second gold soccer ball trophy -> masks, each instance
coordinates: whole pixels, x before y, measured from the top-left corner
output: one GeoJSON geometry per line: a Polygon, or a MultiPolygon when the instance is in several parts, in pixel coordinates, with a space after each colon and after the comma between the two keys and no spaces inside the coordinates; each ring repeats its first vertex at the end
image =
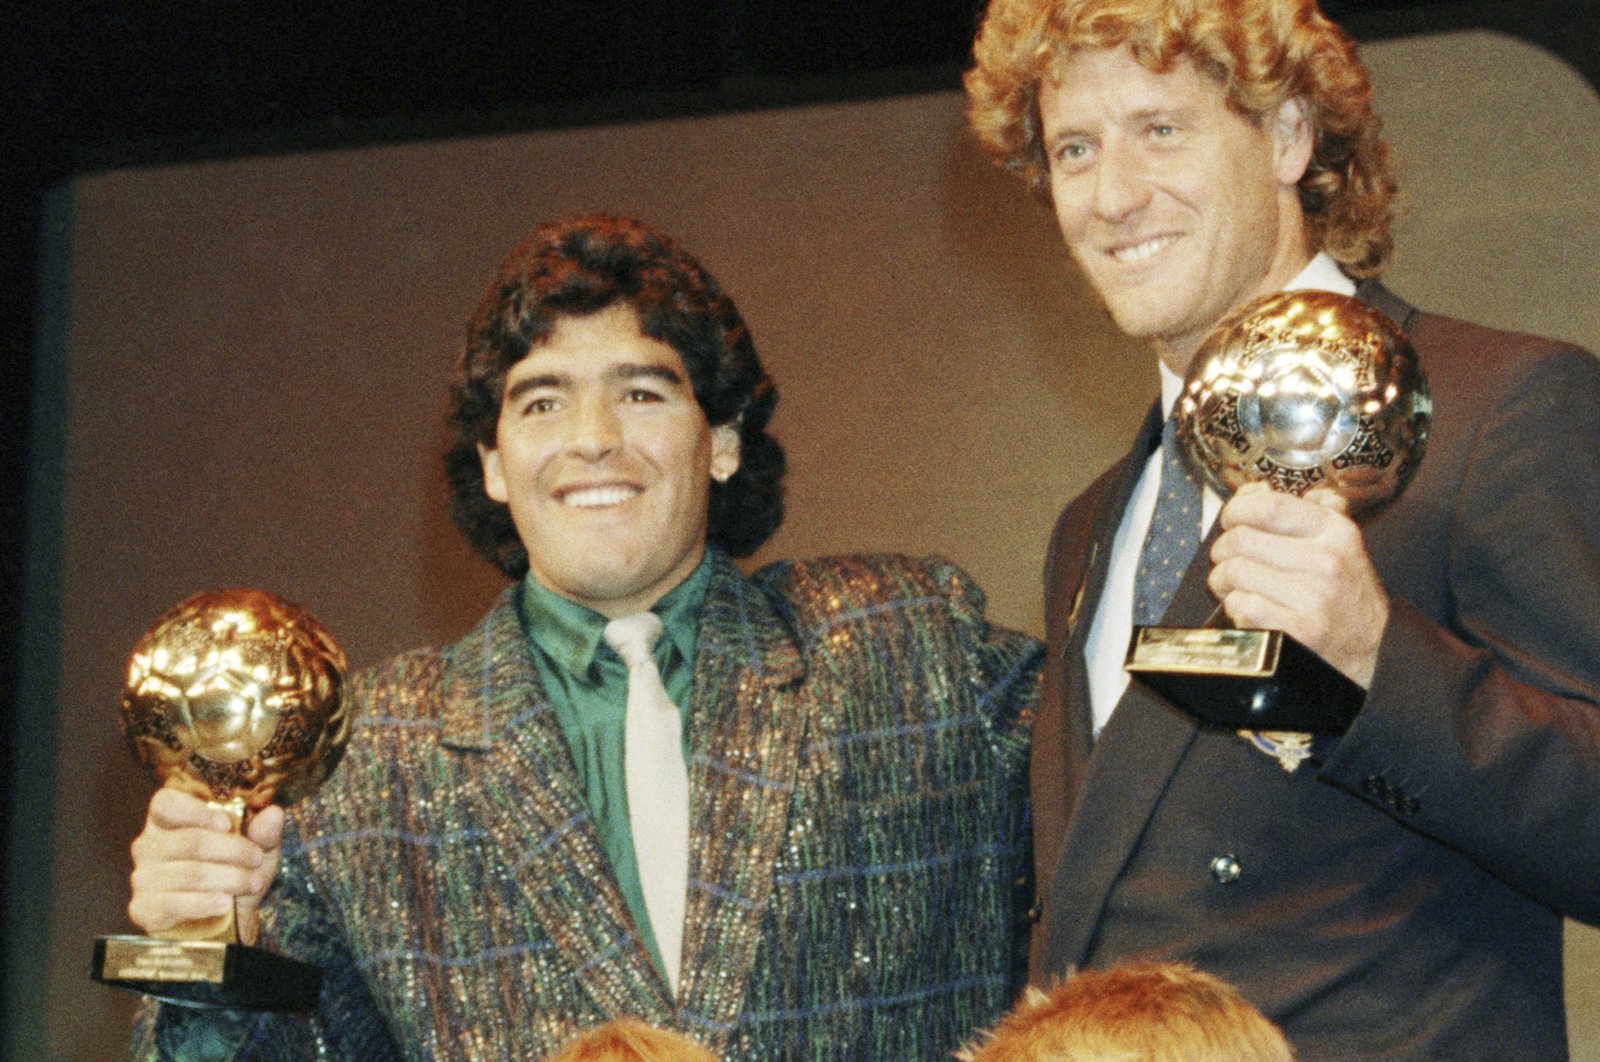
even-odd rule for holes
{"type": "MultiPolygon", "coordinates": [[[[1190,468],[1225,499],[1246,482],[1263,481],[1275,489],[1301,495],[1319,486],[1343,496],[1352,518],[1370,517],[1400,494],[1422,459],[1433,407],[1424,375],[1407,337],[1383,314],[1350,296],[1303,289],[1270,295],[1244,306],[1217,326],[1197,351],[1174,412],[1179,440],[1190,468]]],[[[1348,727],[1363,701],[1361,688],[1282,631],[1233,629],[1217,618],[1200,628],[1136,626],[1125,666],[1135,677],[1209,726],[1306,733],[1339,733],[1348,727]]]]}

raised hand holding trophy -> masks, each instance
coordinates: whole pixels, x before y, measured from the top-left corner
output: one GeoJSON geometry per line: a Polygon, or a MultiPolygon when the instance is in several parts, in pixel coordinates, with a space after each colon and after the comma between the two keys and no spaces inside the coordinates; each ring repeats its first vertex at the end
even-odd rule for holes
{"type": "MultiPolygon", "coordinates": [[[[1299,290],[1273,294],[1246,304],[1218,325],[1195,354],[1174,414],[1181,448],[1191,468],[1225,499],[1246,482],[1263,481],[1276,490],[1302,495],[1319,486],[1338,492],[1353,520],[1372,515],[1399,494],[1421,461],[1431,417],[1431,398],[1420,366],[1406,336],[1383,314],[1352,297],[1323,291],[1299,290]]],[[[1133,676],[1209,726],[1303,733],[1340,733],[1350,725],[1363,700],[1362,688],[1282,631],[1233,629],[1220,622],[1220,608],[1205,628],[1135,626],[1125,666],[1133,676]]]]}
{"type": "MultiPolygon", "coordinates": [[[[337,766],[349,734],[349,713],[342,697],[345,654],[311,615],[277,596],[259,590],[234,589],[192,595],[165,614],[144,634],[130,656],[121,710],[122,729],[135,757],[162,781],[205,799],[230,817],[235,832],[242,832],[251,815],[272,803],[287,805],[314,791],[337,766]]],[[[96,980],[183,1005],[275,1010],[309,1010],[315,1006],[321,978],[316,966],[241,943],[233,910],[223,916],[186,923],[149,936],[109,936],[96,940],[91,975],[96,980]]]]}

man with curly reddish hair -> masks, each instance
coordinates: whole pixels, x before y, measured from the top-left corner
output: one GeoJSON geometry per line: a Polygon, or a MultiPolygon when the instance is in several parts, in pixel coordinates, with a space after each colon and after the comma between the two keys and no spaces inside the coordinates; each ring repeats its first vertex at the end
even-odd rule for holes
{"type": "Polygon", "coordinates": [[[1063,511],[1046,566],[1048,661],[1033,754],[1035,868],[1045,912],[1035,962],[1050,973],[1136,958],[1189,960],[1231,982],[1286,1031],[1303,1058],[1563,1058],[1562,915],[1600,921],[1600,505],[1600,437],[1590,421],[1600,402],[1600,367],[1584,350],[1418,312],[1375,282],[1388,256],[1395,185],[1356,48],[1309,0],[991,0],[966,80],[972,124],[985,149],[1050,202],[1070,253],[1120,328],[1153,344],[1163,391],[1129,454],[1063,511]],[[1430,378],[1435,414],[1425,461],[1400,500],[1359,527],[1326,491],[1301,498],[1246,486],[1224,504],[1160,444],[1184,374],[1203,339],[1224,316],[1256,297],[1298,287],[1356,294],[1406,331],[1430,378]],[[1348,732],[1312,740],[1205,728],[1122,670],[1133,623],[1202,626],[1219,601],[1234,626],[1285,630],[1365,691],[1348,732]]]}

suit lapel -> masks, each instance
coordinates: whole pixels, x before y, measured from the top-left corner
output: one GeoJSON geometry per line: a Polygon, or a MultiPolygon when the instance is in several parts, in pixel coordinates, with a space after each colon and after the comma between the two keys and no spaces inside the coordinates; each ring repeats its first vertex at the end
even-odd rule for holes
{"type": "Polygon", "coordinates": [[[1163,425],[1159,404],[1151,408],[1128,456],[1106,476],[1098,498],[1088,498],[1092,511],[1087,542],[1073,542],[1071,535],[1057,545],[1063,553],[1085,557],[1080,584],[1072,597],[1061,638],[1051,637],[1051,644],[1062,646],[1051,662],[1056,671],[1064,709],[1062,713],[1062,742],[1066,758],[1062,765],[1068,783],[1061,823],[1069,822],[1087,772],[1091,752],[1093,720],[1084,648],[1105,589],[1113,546],[1124,513],[1163,425]]]}
{"type": "Polygon", "coordinates": [[[632,1014],[657,1022],[670,1022],[672,1010],[666,986],[639,940],[597,834],[560,727],[539,682],[517,613],[515,587],[506,592],[475,632],[452,649],[444,693],[442,740],[446,745],[479,758],[460,794],[476,811],[493,840],[492,857],[500,861],[560,954],[561,961],[605,1013],[632,1014]]]}
{"type": "Polygon", "coordinates": [[[691,725],[691,824],[690,887],[686,911],[680,1005],[711,1046],[718,1049],[736,1021],[753,972],[794,793],[807,716],[798,698],[803,666],[795,638],[764,596],[723,555],[717,554],[697,637],[691,725]]]}
{"type": "Polygon", "coordinates": [[[1356,293],[1357,297],[1390,318],[1401,330],[1409,335],[1417,313],[1416,308],[1398,297],[1378,281],[1366,280],[1358,285],[1356,293]]]}
{"type": "MultiPolygon", "coordinates": [[[[1068,764],[1072,784],[1065,836],[1049,887],[1051,916],[1047,952],[1052,970],[1082,963],[1092,947],[1095,929],[1108,894],[1135,847],[1170,778],[1198,732],[1192,721],[1137,683],[1131,683],[1082,765],[1068,764]]],[[[1162,424],[1158,410],[1153,410],[1113,488],[1108,491],[1096,515],[1090,548],[1101,557],[1094,571],[1090,572],[1079,619],[1062,649],[1070,683],[1066,714],[1075,731],[1067,744],[1090,749],[1091,719],[1084,645],[1103,592],[1114,538],[1162,424]]],[[[1209,543],[1216,528],[1197,551],[1162,620],[1172,625],[1201,625],[1215,606],[1207,587],[1209,543]]]]}
{"type": "Polygon", "coordinates": [[[1194,725],[1141,686],[1131,685],[1101,734],[1090,762],[1050,890],[1051,906],[1059,915],[1050,922],[1048,950],[1053,970],[1080,964],[1087,958],[1100,915],[1113,884],[1132,853],[1170,777],[1197,733],[1194,725]]]}

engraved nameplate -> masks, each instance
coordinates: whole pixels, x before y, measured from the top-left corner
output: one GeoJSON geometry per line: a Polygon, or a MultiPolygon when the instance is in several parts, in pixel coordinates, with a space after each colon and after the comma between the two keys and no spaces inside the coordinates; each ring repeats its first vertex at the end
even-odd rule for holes
{"type": "Polygon", "coordinates": [[[226,945],[220,942],[168,941],[135,937],[109,937],[104,939],[105,949],[102,969],[105,978],[115,980],[174,982],[208,982],[219,983],[224,980],[226,961],[226,945]]]}
{"type": "Polygon", "coordinates": [[[1141,626],[1135,628],[1124,669],[1132,672],[1178,672],[1188,674],[1234,675],[1247,677],[1271,675],[1277,667],[1280,632],[1252,629],[1190,628],[1141,626]]]}

